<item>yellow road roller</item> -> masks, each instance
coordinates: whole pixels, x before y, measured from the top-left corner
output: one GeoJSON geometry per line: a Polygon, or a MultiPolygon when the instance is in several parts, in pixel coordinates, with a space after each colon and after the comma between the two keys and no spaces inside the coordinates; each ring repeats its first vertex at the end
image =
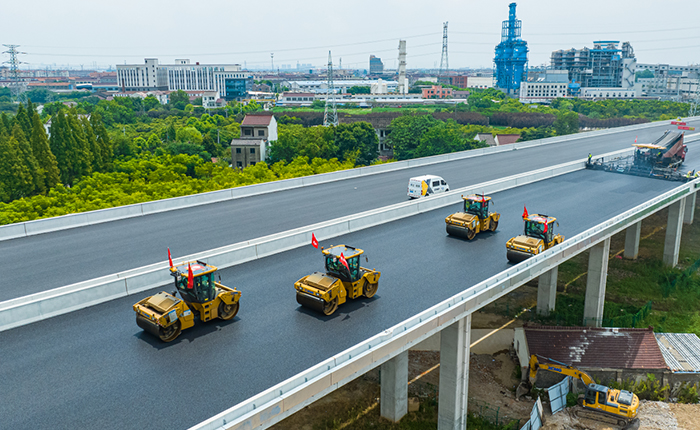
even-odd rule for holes
{"type": "Polygon", "coordinates": [[[340,305],[345,303],[347,299],[353,299],[363,296],[370,298],[375,294],[378,288],[378,283],[381,273],[373,269],[364,268],[360,266],[360,257],[363,253],[363,250],[344,245],[337,245],[321,251],[325,260],[326,273],[316,272],[302,278],[295,283],[297,301],[300,305],[313,309],[326,315],[332,315],[340,305]]]}
{"type": "Polygon", "coordinates": [[[217,318],[224,320],[229,320],[235,317],[239,309],[240,291],[225,286],[214,280],[214,274],[218,268],[200,261],[193,261],[174,266],[170,268],[171,275],[175,278],[175,285],[182,299],[176,298],[176,291],[171,294],[164,291],[144,299],[133,305],[136,316],[137,325],[147,332],[159,338],[165,342],[173,341],[185,329],[192,327],[196,318],[204,322],[217,318]]]}
{"type": "Polygon", "coordinates": [[[542,214],[531,214],[523,217],[524,223],[524,234],[512,238],[506,243],[507,253],[507,259],[513,263],[517,263],[540,253],[564,241],[564,236],[558,234],[554,235],[554,226],[556,222],[556,218],[542,214]]]}
{"type": "Polygon", "coordinates": [[[464,211],[455,213],[445,218],[447,235],[462,237],[471,240],[475,237],[477,233],[488,231],[496,231],[500,217],[500,213],[489,212],[489,204],[491,197],[483,195],[470,195],[468,196],[462,196],[464,203],[464,211]]]}

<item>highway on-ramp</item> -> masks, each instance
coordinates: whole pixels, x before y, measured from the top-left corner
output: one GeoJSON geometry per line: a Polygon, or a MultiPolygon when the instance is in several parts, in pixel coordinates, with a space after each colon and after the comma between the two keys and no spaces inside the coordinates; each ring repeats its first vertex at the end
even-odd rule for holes
{"type": "Polygon", "coordinates": [[[292,282],[322,267],[321,253],[310,246],[293,250],[220,271],[223,283],[243,290],[240,314],[230,322],[199,323],[170,344],[164,344],[139,330],[130,305],[154,291],[117,300],[0,333],[1,428],[20,429],[187,428],[507,268],[504,245],[507,239],[523,231],[520,215],[525,204],[531,213],[542,212],[558,217],[561,233],[570,237],[678,186],[674,182],[586,170],[494,194],[495,209],[502,214],[498,232],[481,234],[472,242],[446,236],[444,217],[460,208],[459,204],[333,239],[333,244],[345,243],[365,249],[370,266],[383,272],[375,298],[350,301],[328,318],[298,307],[292,282]]]}
{"type": "Polygon", "coordinates": [[[454,189],[586,157],[588,153],[599,154],[630,147],[637,135],[640,143],[653,141],[671,126],[665,121],[651,128],[590,137],[535,147],[356,178],[150,215],[4,241],[0,242],[0,264],[3,270],[3,281],[0,285],[0,301],[6,300],[159,262],[166,260],[166,248],[170,248],[174,257],[187,255],[339,217],[381,207],[406,200],[408,177],[429,173],[443,176],[454,189]]]}

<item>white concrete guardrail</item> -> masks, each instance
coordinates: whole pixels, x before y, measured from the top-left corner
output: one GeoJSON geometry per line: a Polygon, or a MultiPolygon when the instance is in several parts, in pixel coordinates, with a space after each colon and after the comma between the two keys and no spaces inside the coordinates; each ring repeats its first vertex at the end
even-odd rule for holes
{"type": "Polygon", "coordinates": [[[475,311],[485,306],[596,244],[694,192],[700,189],[700,179],[682,185],[660,196],[596,226],[552,248],[486,280],[350,348],[191,428],[191,430],[236,430],[266,428],[278,422],[309,404],[398,355],[475,311]]]}
{"type": "Polygon", "coordinates": [[[66,215],[0,226],[0,241],[39,234],[118,220],[224,201],[324,183],[429,165],[514,150],[597,136],[618,133],[634,129],[643,129],[657,126],[664,122],[654,122],[645,124],[593,131],[511,144],[504,146],[491,147],[383,164],[296,178],[251,185],[179,197],[66,215]]]}
{"type": "MultiPolygon", "coordinates": [[[[461,201],[461,194],[480,193],[493,193],[580,170],[585,169],[585,159],[575,161],[491,181],[412,201],[408,201],[275,234],[218,248],[177,259],[187,261],[199,260],[224,268],[310,244],[312,231],[320,241],[328,239],[454,204],[461,201]]],[[[0,331],[6,330],[77,310],[154,288],[170,284],[172,280],[167,269],[169,263],[164,262],[154,264],[21,297],[0,302],[0,331]]],[[[610,153],[603,156],[608,159],[630,154],[631,148],[610,153]]]]}

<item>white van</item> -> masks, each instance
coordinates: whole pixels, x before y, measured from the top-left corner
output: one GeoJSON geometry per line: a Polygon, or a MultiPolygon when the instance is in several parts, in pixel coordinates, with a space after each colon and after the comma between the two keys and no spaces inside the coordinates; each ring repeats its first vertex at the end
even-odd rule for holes
{"type": "Polygon", "coordinates": [[[424,176],[414,177],[409,179],[408,188],[408,194],[409,198],[419,198],[423,196],[427,196],[438,193],[449,191],[449,186],[442,177],[431,175],[422,175],[424,176]]]}

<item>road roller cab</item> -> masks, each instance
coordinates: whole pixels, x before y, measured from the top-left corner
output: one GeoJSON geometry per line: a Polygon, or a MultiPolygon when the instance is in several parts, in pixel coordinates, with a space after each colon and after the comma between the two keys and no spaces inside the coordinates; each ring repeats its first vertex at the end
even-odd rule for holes
{"type": "Polygon", "coordinates": [[[463,212],[457,212],[445,218],[446,226],[446,230],[449,235],[466,238],[470,240],[474,238],[476,234],[485,231],[496,231],[500,217],[500,213],[489,212],[489,205],[491,197],[483,195],[470,195],[468,196],[462,196],[464,203],[464,208],[463,212]]]}
{"type": "Polygon", "coordinates": [[[199,261],[193,261],[169,268],[172,275],[175,279],[175,286],[182,299],[176,297],[176,292],[171,293],[161,292],[140,301],[132,307],[136,313],[137,325],[149,333],[159,337],[162,341],[169,342],[173,340],[185,329],[193,327],[195,317],[204,322],[217,318],[224,320],[230,320],[238,313],[241,292],[227,287],[214,280],[214,273],[218,271],[216,267],[199,261]]]}
{"type": "Polygon", "coordinates": [[[378,281],[381,273],[373,269],[361,267],[360,260],[363,250],[344,245],[338,245],[322,250],[325,262],[326,273],[316,272],[302,278],[295,283],[297,302],[303,306],[316,310],[326,315],[332,315],[340,304],[345,303],[347,299],[354,299],[361,296],[372,297],[378,289],[378,281]]]}
{"type": "Polygon", "coordinates": [[[524,234],[512,238],[506,243],[507,253],[507,257],[510,262],[517,263],[540,253],[564,241],[564,236],[554,233],[554,226],[557,225],[556,218],[541,214],[532,214],[522,217],[525,223],[524,230],[524,234]]]}

